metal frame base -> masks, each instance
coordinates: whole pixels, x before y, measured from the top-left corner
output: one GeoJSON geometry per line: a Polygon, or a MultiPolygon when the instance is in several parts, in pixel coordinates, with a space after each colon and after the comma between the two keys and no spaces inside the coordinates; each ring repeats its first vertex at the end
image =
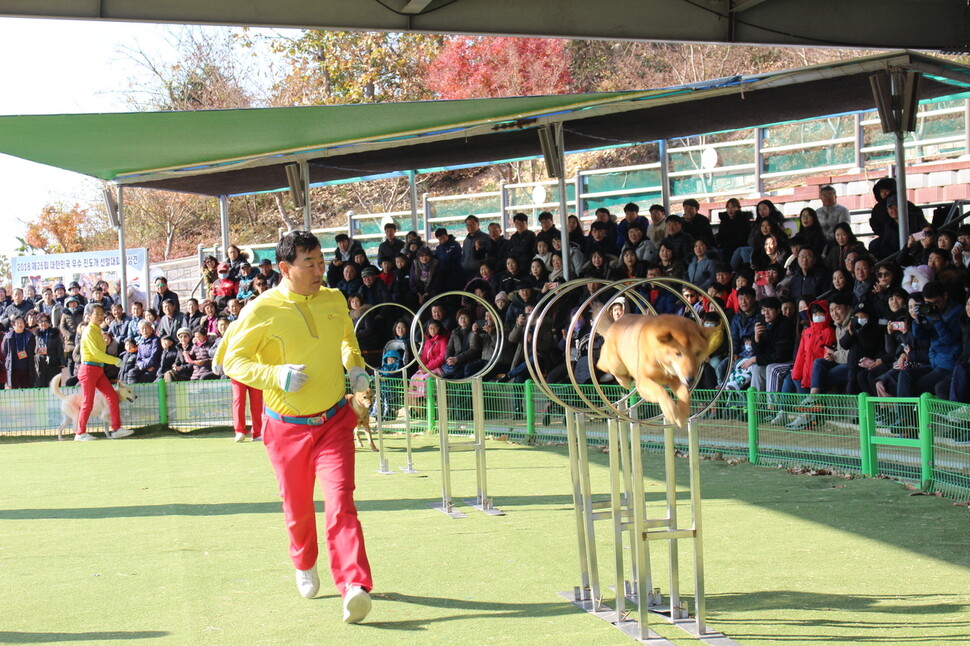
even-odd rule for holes
{"type": "Polygon", "coordinates": [[[615,621],[616,615],[616,610],[600,604],[599,609],[592,599],[585,600],[577,599],[575,591],[563,591],[558,594],[573,605],[590,614],[609,623],[640,643],[647,644],[651,646],[676,646],[675,644],[651,630],[647,629],[647,639],[638,638],[639,629],[636,620],[624,620],[618,623],[615,621]]]}
{"type": "Polygon", "coordinates": [[[491,516],[503,516],[506,514],[499,509],[493,506],[491,499],[486,499],[484,504],[476,499],[463,499],[463,502],[470,507],[491,516]]]}
{"type": "Polygon", "coordinates": [[[428,504],[431,508],[444,513],[454,519],[462,519],[467,518],[467,515],[455,509],[453,505],[447,505],[442,502],[437,502],[428,504]]]}
{"type": "MultiPolygon", "coordinates": [[[[573,590],[557,593],[573,605],[609,623],[638,642],[652,646],[674,646],[674,643],[659,635],[652,630],[647,629],[648,638],[640,640],[638,622],[634,619],[626,619],[616,623],[616,610],[600,603],[598,609],[592,599],[576,599],[577,592],[573,590]]],[[[710,631],[701,635],[697,631],[695,618],[671,619],[669,606],[650,607],[651,615],[660,617],[669,623],[695,639],[710,646],[742,646],[722,633],[710,631]]],[[[631,602],[635,603],[636,599],[627,597],[631,602]]]]}
{"type": "Polygon", "coordinates": [[[379,468],[374,472],[382,475],[391,475],[397,473],[390,469],[386,458],[381,458],[379,461],[379,468]]]}

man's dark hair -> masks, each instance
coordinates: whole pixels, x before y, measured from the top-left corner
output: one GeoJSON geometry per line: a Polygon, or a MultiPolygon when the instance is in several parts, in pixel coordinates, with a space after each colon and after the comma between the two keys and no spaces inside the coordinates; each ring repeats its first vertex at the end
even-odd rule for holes
{"type": "Polygon", "coordinates": [[[756,293],[753,287],[749,286],[744,286],[737,289],[737,295],[739,298],[744,295],[752,297],[752,298],[756,298],[756,293]]]}
{"type": "Polygon", "coordinates": [[[539,213],[538,219],[539,221],[546,220],[552,220],[554,215],[550,212],[546,211],[539,213]]]}
{"type": "Polygon", "coordinates": [[[692,198],[688,198],[682,202],[683,206],[691,206],[695,208],[699,208],[699,203],[696,199],[692,198]]]}
{"type": "Polygon", "coordinates": [[[470,214],[465,218],[465,222],[472,221],[478,223],[480,222],[479,218],[475,215],[474,214],[470,214]]]}
{"type": "Polygon", "coordinates": [[[931,281],[924,286],[922,292],[923,299],[936,298],[940,298],[946,295],[946,290],[943,285],[943,284],[937,281],[931,281]]]}
{"type": "Polygon", "coordinates": [[[662,213],[667,213],[666,209],[663,205],[659,204],[654,204],[650,206],[649,211],[658,211],[662,213]]]}
{"type": "Polygon", "coordinates": [[[599,221],[595,221],[591,224],[590,231],[597,230],[601,230],[605,231],[609,229],[607,223],[599,221]]]}
{"type": "Polygon", "coordinates": [[[397,224],[392,221],[385,224],[383,228],[385,231],[390,228],[393,228],[396,232],[397,228],[397,224]]]}
{"type": "Polygon", "coordinates": [[[830,305],[833,304],[847,307],[851,307],[851,303],[852,299],[850,294],[836,294],[831,297],[830,301],[830,305]]]}
{"type": "Polygon", "coordinates": [[[631,202],[626,204],[623,208],[624,212],[631,211],[635,212],[639,212],[639,206],[635,203],[631,202]]]}
{"type": "MultiPolygon", "coordinates": [[[[773,309],[780,310],[782,305],[782,301],[777,297],[772,296],[768,296],[761,300],[760,305],[761,308],[773,309]]],[[[744,289],[750,289],[745,287],[744,289]]]]}
{"type": "Polygon", "coordinates": [[[276,263],[282,262],[293,263],[299,250],[306,252],[313,251],[321,246],[317,236],[308,231],[298,230],[289,232],[281,238],[276,247],[276,263]]]}
{"type": "MultiPolygon", "coordinates": [[[[337,243],[350,239],[348,234],[344,233],[339,233],[334,236],[334,241],[337,243]]],[[[290,233],[294,233],[296,232],[292,232],[290,233]]],[[[279,261],[277,258],[277,262],[279,261]]]]}
{"type": "Polygon", "coordinates": [[[519,212],[521,213],[517,213],[512,217],[513,221],[523,221],[528,222],[528,216],[524,213],[519,212]]]}
{"type": "Polygon", "coordinates": [[[951,256],[948,252],[938,248],[934,248],[928,252],[928,256],[937,255],[941,257],[945,262],[949,262],[951,260],[951,256]]]}
{"type": "Polygon", "coordinates": [[[176,341],[168,334],[167,334],[160,337],[160,341],[164,341],[167,340],[174,343],[176,341]]]}

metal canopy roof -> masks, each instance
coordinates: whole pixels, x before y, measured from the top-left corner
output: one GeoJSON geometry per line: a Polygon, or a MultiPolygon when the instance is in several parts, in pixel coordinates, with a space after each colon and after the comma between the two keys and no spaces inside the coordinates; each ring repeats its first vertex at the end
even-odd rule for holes
{"type": "Polygon", "coordinates": [[[197,0],[170,0],[150,2],[145,0],[0,0],[0,16],[197,24],[238,25],[403,32],[490,34],[555,37],[738,43],[848,47],[967,50],[970,13],[966,0],[723,0],[487,0],[197,0]]]}
{"type": "Polygon", "coordinates": [[[920,88],[922,100],[970,91],[970,67],[912,52],[904,51],[787,71],[718,80],[700,84],[640,92],[411,103],[160,113],[137,113],[0,117],[0,152],[122,184],[210,195],[229,195],[287,188],[285,164],[308,160],[312,184],[403,170],[416,170],[536,156],[540,154],[536,126],[563,121],[566,151],[572,151],[767,124],[873,108],[868,75],[891,68],[911,69],[925,73],[920,88]]]}

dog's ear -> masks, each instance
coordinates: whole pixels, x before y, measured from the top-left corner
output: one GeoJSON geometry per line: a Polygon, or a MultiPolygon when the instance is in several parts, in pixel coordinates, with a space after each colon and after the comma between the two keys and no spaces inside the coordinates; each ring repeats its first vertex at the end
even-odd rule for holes
{"type": "Polygon", "coordinates": [[[660,343],[664,344],[668,344],[674,339],[673,335],[669,332],[665,332],[659,335],[658,335],[657,339],[660,343]]]}

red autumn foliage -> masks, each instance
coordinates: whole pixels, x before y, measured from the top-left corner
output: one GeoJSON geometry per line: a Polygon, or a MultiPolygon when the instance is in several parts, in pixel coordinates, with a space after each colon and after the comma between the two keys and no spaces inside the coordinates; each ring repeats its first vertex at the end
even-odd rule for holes
{"type": "Polygon", "coordinates": [[[464,36],[456,36],[448,39],[441,51],[425,68],[425,84],[443,99],[457,99],[556,94],[573,92],[573,79],[570,71],[571,57],[568,41],[559,39],[522,38],[502,37],[475,38],[464,36]]]}

